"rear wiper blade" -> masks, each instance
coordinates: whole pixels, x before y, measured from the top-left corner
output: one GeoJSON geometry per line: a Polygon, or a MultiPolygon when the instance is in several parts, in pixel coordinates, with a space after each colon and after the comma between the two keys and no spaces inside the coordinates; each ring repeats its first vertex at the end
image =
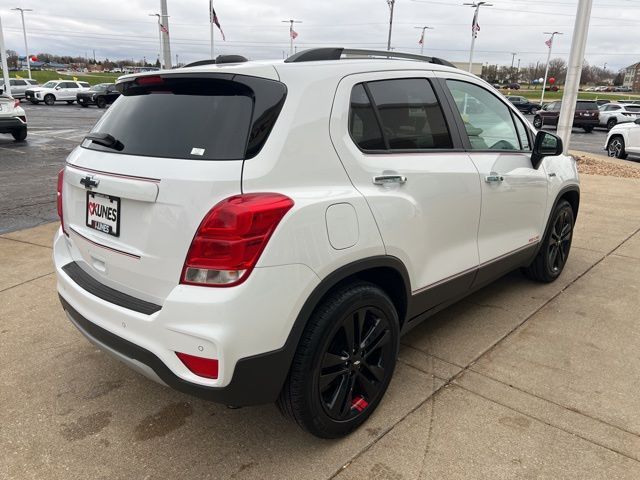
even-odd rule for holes
{"type": "Polygon", "coordinates": [[[93,133],[86,136],[84,140],[89,140],[95,143],[103,146],[109,148],[119,151],[123,150],[124,146],[121,142],[111,135],[107,133],[93,133]]]}

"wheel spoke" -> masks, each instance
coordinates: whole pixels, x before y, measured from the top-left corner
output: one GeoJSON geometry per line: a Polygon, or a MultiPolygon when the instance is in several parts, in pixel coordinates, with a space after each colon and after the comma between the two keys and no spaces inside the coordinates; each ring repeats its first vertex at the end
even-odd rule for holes
{"type": "Polygon", "coordinates": [[[367,363],[363,363],[364,367],[372,374],[376,381],[381,382],[383,381],[384,377],[384,372],[385,372],[384,368],[383,368],[378,365],[372,365],[367,363]]]}
{"type": "Polygon", "coordinates": [[[334,380],[340,376],[346,376],[349,370],[345,368],[334,372],[320,375],[319,384],[320,392],[324,392],[334,380]]]}
{"type": "Polygon", "coordinates": [[[327,352],[324,356],[321,366],[322,370],[324,370],[342,364],[347,361],[347,357],[342,356],[327,352]]]}
{"type": "Polygon", "coordinates": [[[389,342],[391,336],[390,332],[387,328],[383,334],[373,341],[371,345],[367,347],[366,351],[363,357],[365,360],[373,353],[385,345],[389,342]]]}
{"type": "Polygon", "coordinates": [[[561,247],[558,248],[559,257],[558,268],[563,265],[564,265],[566,258],[564,249],[561,247]]]}
{"type": "Polygon", "coordinates": [[[376,323],[372,326],[363,339],[361,345],[363,349],[368,350],[370,346],[382,332],[385,328],[381,319],[376,319],[376,323]]]}
{"type": "Polygon", "coordinates": [[[567,223],[564,227],[561,232],[560,238],[563,240],[566,240],[570,234],[571,232],[571,224],[569,223],[567,223]]]}
{"type": "Polygon", "coordinates": [[[341,379],[340,383],[336,389],[331,400],[327,406],[329,410],[335,417],[340,415],[350,388],[351,378],[345,374],[341,379]]]}
{"type": "Polygon", "coordinates": [[[340,416],[344,418],[349,414],[351,409],[353,397],[353,392],[355,384],[356,376],[350,376],[347,383],[346,395],[340,409],[340,416]]]}
{"type": "Polygon", "coordinates": [[[377,385],[365,376],[361,374],[357,375],[359,385],[364,391],[364,396],[366,400],[370,402],[377,394],[379,389],[378,385],[377,385]]]}
{"type": "Polygon", "coordinates": [[[354,348],[361,348],[363,340],[364,334],[364,325],[366,318],[366,310],[361,309],[356,312],[354,318],[355,322],[354,333],[354,348]]]}
{"type": "Polygon", "coordinates": [[[354,318],[347,318],[343,326],[344,334],[345,332],[347,352],[350,354],[354,351],[355,342],[354,335],[354,318]]]}
{"type": "Polygon", "coordinates": [[[551,245],[551,251],[549,255],[549,261],[550,265],[554,270],[556,267],[556,261],[558,253],[558,248],[556,244],[551,245]]]}

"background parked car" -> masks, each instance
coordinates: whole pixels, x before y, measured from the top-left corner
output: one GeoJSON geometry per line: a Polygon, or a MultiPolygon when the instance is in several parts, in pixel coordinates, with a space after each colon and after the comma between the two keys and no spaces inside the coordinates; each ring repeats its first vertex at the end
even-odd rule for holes
{"type": "MultiPolygon", "coordinates": [[[[594,127],[599,125],[599,110],[596,102],[589,100],[578,100],[576,104],[576,108],[574,116],[573,126],[584,129],[588,133],[592,131],[594,127]]],[[[536,115],[533,120],[533,124],[535,128],[539,129],[546,125],[557,125],[560,113],[561,101],[556,101],[545,105],[536,115]]]]}
{"type": "MultiPolygon", "coordinates": [[[[11,90],[11,96],[15,98],[24,98],[26,89],[30,87],[37,86],[39,85],[37,81],[32,79],[18,79],[10,78],[9,83],[11,90]]],[[[0,88],[4,89],[4,79],[0,79],[0,88]]]]}
{"type": "Polygon", "coordinates": [[[559,87],[556,85],[550,85],[552,86],[547,86],[545,89],[545,91],[550,91],[555,92],[559,91],[559,87]]]}
{"type": "Polygon", "coordinates": [[[600,99],[595,101],[598,106],[599,107],[600,107],[607,104],[611,103],[611,101],[606,99],[600,99]]]}
{"type": "Polygon", "coordinates": [[[530,102],[527,98],[520,96],[508,96],[507,99],[520,111],[524,113],[530,114],[534,114],[541,109],[541,105],[537,103],[530,102]]]}
{"type": "Polygon", "coordinates": [[[27,121],[25,111],[20,105],[19,100],[0,92],[0,134],[11,134],[16,141],[22,141],[26,139],[27,135],[27,121]]]}
{"type": "Polygon", "coordinates": [[[48,105],[53,105],[57,101],[65,101],[69,104],[75,103],[76,95],[79,91],[85,90],[89,90],[90,84],[86,82],[71,81],[65,80],[59,80],[57,81],[48,81],[40,87],[36,87],[28,88],[25,93],[25,98],[33,104],[37,104],[42,101],[48,105]]]}
{"type": "Polygon", "coordinates": [[[520,84],[513,82],[512,83],[508,83],[503,86],[502,88],[507,89],[518,90],[521,88],[520,84]]]}
{"type": "Polygon", "coordinates": [[[625,159],[629,153],[640,155],[640,119],[636,119],[633,123],[625,123],[614,126],[608,133],[605,145],[605,149],[610,157],[625,159]]]}
{"type": "Polygon", "coordinates": [[[599,107],[600,111],[599,118],[599,122],[600,126],[606,126],[607,130],[611,130],[616,125],[620,123],[634,122],[638,118],[640,118],[640,105],[614,103],[610,103],[599,107]]]}
{"type": "Polygon", "coordinates": [[[103,83],[95,85],[88,90],[79,92],[76,95],[77,102],[83,107],[87,107],[92,104],[94,104],[100,108],[104,108],[115,101],[121,93],[116,90],[114,83],[103,83]]]}

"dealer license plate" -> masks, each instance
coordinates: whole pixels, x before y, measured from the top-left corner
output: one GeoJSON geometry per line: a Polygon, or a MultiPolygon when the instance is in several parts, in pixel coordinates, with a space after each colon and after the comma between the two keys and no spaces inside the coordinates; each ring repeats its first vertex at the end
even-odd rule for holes
{"type": "Polygon", "coordinates": [[[87,191],[86,218],[86,225],[91,228],[110,235],[117,237],[119,236],[120,218],[120,199],[121,198],[87,191]]]}

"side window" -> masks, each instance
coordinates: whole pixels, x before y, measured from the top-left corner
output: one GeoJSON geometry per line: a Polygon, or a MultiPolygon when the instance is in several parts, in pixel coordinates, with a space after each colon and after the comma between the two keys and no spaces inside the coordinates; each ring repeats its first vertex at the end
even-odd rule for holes
{"type": "Polygon", "coordinates": [[[371,93],[373,102],[379,114],[383,132],[391,150],[451,149],[453,145],[443,113],[430,83],[425,79],[396,79],[370,82],[367,85],[371,93]]]}
{"type": "Polygon", "coordinates": [[[454,80],[447,80],[447,84],[463,120],[472,150],[520,150],[520,142],[510,109],[491,93],[483,88],[470,83],[454,80]]]}
{"type": "Polygon", "coordinates": [[[553,107],[553,111],[555,112],[559,112],[561,109],[561,102],[554,102],[553,107]]]}
{"type": "Polygon", "coordinates": [[[362,84],[354,86],[351,94],[349,118],[349,130],[352,138],[359,147],[364,150],[386,150],[386,148],[380,128],[375,115],[374,109],[362,84]]]}
{"type": "Polygon", "coordinates": [[[15,80],[15,85],[18,86],[26,86],[27,84],[28,83],[24,80],[15,80]]]}
{"type": "Polygon", "coordinates": [[[67,89],[65,88],[76,88],[76,87],[75,83],[71,82],[63,82],[60,84],[61,88],[67,89]]]}

